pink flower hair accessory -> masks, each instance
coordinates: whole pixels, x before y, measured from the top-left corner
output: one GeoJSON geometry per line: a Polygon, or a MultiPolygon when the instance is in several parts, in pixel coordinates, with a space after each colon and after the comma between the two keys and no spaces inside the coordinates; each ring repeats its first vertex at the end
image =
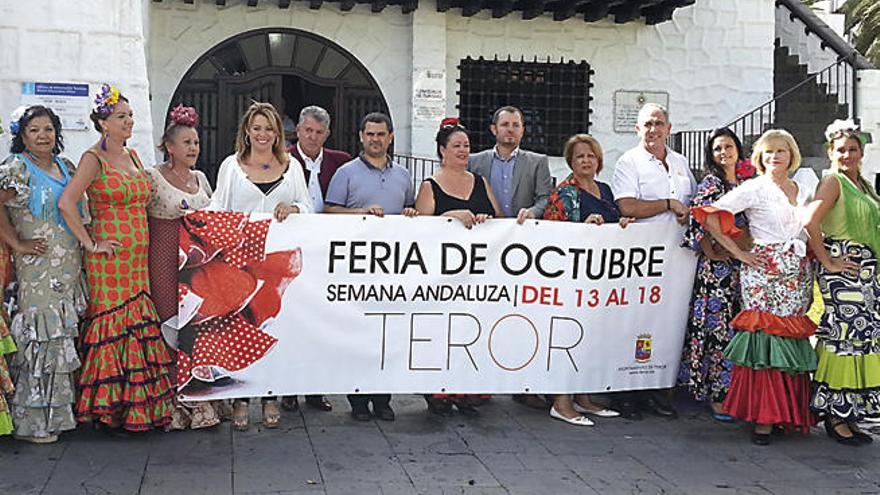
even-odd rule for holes
{"type": "Polygon", "coordinates": [[[192,127],[196,127],[199,122],[199,117],[195,108],[186,106],[179,104],[170,111],[169,116],[174,124],[192,127]]]}

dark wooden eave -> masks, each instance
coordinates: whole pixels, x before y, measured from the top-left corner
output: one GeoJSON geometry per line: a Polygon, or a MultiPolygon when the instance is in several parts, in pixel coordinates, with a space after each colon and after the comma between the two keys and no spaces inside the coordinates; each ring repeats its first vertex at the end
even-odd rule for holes
{"type": "MultiPolygon", "coordinates": [[[[440,13],[459,8],[463,17],[470,17],[484,11],[490,12],[493,18],[501,18],[518,12],[524,20],[533,19],[549,13],[556,22],[576,17],[588,22],[593,22],[611,17],[615,23],[626,23],[644,19],[645,23],[651,25],[661,23],[671,19],[675,9],[695,4],[696,0],[436,0],[436,10],[440,13]]],[[[341,11],[351,11],[356,4],[367,4],[374,13],[382,12],[387,6],[399,6],[404,14],[412,12],[419,7],[419,0],[293,0],[302,3],[307,3],[310,9],[320,9],[324,3],[334,3],[339,5],[341,11]]],[[[289,8],[292,0],[246,0],[246,5],[253,7],[263,4],[274,4],[283,9],[289,8]]],[[[216,5],[223,6],[227,5],[227,0],[215,0],[216,5]]],[[[194,0],[179,0],[191,5],[194,0]]],[[[152,0],[158,4],[164,0],[152,0]]]]}

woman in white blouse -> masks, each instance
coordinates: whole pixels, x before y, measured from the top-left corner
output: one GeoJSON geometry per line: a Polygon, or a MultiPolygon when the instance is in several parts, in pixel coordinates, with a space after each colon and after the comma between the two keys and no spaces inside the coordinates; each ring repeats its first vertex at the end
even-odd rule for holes
{"type": "MultiPolygon", "coordinates": [[[[285,150],[281,117],[271,104],[255,102],[247,110],[241,118],[236,139],[236,152],[225,159],[219,169],[216,189],[212,197],[210,209],[251,213],[272,213],[276,220],[283,221],[291,214],[312,212],[313,208],[302,170],[285,150]]],[[[280,408],[274,397],[262,399],[262,424],[267,428],[276,428],[280,421],[280,408]]],[[[247,399],[237,399],[233,405],[233,426],[242,432],[248,428],[249,403],[247,399]]]]}
{"type": "Polygon", "coordinates": [[[272,213],[276,220],[282,221],[293,213],[311,213],[313,209],[301,167],[290,165],[293,160],[284,147],[284,139],[281,130],[281,119],[272,104],[255,102],[248,109],[242,117],[236,138],[235,153],[227,157],[221,164],[217,178],[217,186],[211,201],[211,210],[234,211],[249,213],[272,213]]]}
{"type": "Polygon", "coordinates": [[[812,275],[806,252],[806,224],[808,213],[801,203],[798,185],[788,175],[800,166],[800,153],[792,136],[784,130],[769,130],[755,143],[752,161],[762,175],[740,185],[711,205],[693,208],[694,215],[730,254],[743,263],[741,275],[742,310],[730,323],[737,332],[723,353],[734,365],[730,390],[724,402],[724,413],[754,423],[752,439],[756,445],[768,445],[775,426],[807,433],[813,421],[808,405],[810,398],[810,373],[816,369],[817,358],[808,340],[817,327],[805,315],[811,301],[812,275]],[[751,249],[747,251],[732,239],[740,234],[734,223],[734,214],[745,212],[753,242],[751,249]]]}

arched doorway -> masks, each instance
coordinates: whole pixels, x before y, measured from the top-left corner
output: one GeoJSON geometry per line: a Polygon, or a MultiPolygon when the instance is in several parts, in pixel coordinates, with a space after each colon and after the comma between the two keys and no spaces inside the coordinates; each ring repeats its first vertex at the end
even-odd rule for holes
{"type": "Polygon", "coordinates": [[[388,112],[388,105],[377,84],[365,67],[348,52],[328,39],[301,30],[281,28],[266,28],[242,33],[220,43],[199,58],[189,69],[176,89],[168,110],[181,103],[195,107],[200,115],[200,131],[202,150],[198,165],[213,183],[221,160],[234,151],[234,140],[239,118],[252,100],[270,102],[295,122],[301,109],[309,105],[318,105],[328,110],[332,119],[332,132],[326,146],[355,154],[358,150],[358,124],[363,115],[372,111],[388,112]]]}

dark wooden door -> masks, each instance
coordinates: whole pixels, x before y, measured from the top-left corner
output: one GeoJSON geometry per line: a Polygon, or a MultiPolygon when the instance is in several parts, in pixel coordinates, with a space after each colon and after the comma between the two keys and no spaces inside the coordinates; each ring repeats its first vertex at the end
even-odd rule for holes
{"type": "MultiPolygon", "coordinates": [[[[245,111],[254,101],[268,103],[276,105],[280,102],[282,91],[282,77],[279,73],[275,75],[264,75],[250,79],[220,79],[219,84],[219,102],[221,126],[219,132],[221,146],[227,146],[227,153],[219,157],[221,161],[226,156],[234,152],[235,140],[240,120],[245,111]]],[[[282,130],[278,130],[280,136],[282,130]]]]}
{"type": "Polygon", "coordinates": [[[339,123],[334,131],[337,135],[339,145],[342,149],[349,150],[356,154],[360,151],[359,130],[361,119],[367,114],[373,112],[382,112],[388,114],[388,109],[381,94],[375,91],[348,88],[343,90],[340,98],[341,104],[337,111],[339,123]]]}

